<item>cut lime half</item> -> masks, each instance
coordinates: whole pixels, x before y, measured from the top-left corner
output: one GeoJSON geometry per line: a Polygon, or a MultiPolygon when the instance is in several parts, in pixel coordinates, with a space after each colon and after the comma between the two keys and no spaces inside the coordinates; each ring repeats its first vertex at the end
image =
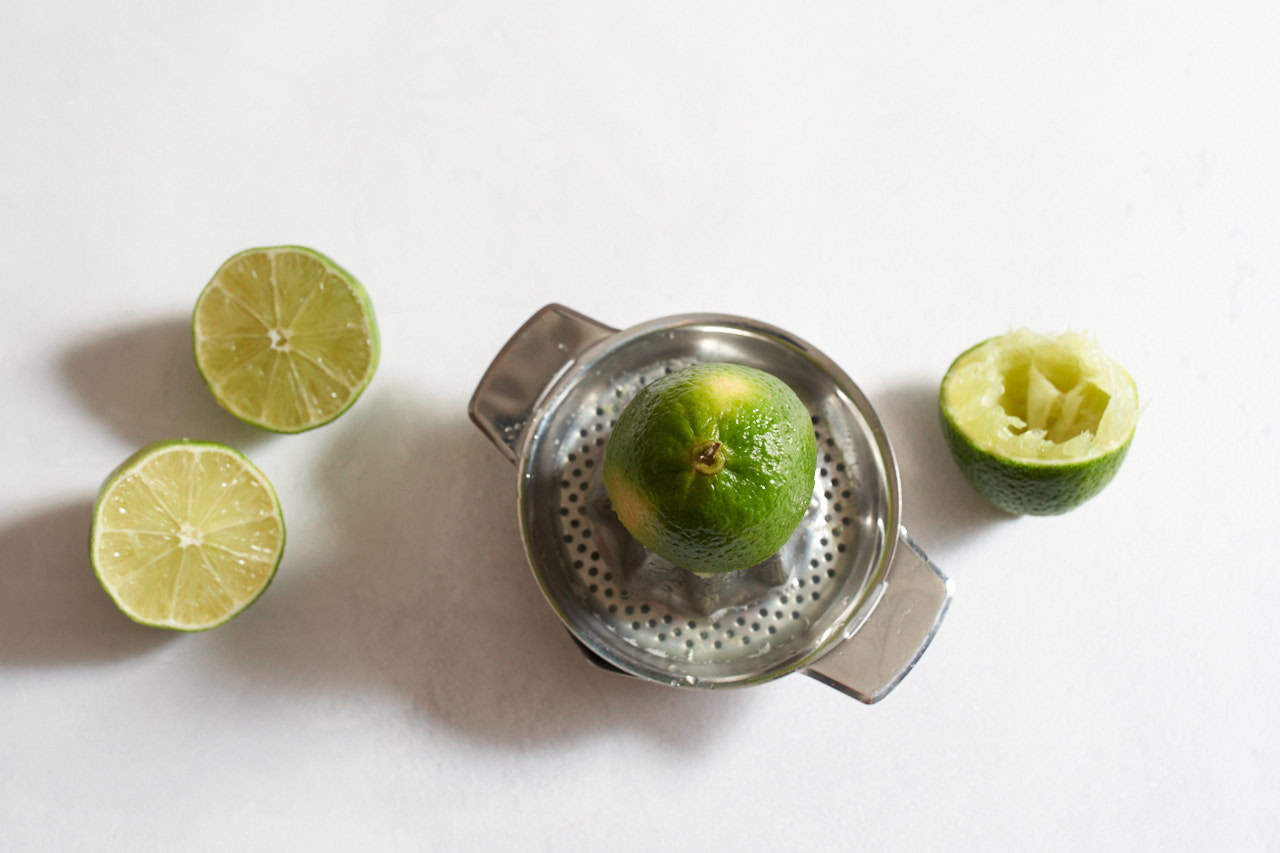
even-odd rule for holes
{"type": "Polygon", "coordinates": [[[209,442],[174,441],[152,444],[135,453],[108,477],[95,504],[90,537],[90,557],[96,576],[118,607],[130,618],[145,625],[187,631],[206,630],[228,621],[257,599],[273,578],[283,551],[286,529],[275,493],[267,477],[241,454],[226,446],[209,442]]]}
{"type": "Polygon", "coordinates": [[[1115,476],[1129,448],[1138,417],[1137,389],[1130,375],[1088,338],[1078,334],[1043,335],[1024,329],[984,341],[959,356],[949,368],[941,384],[940,407],[945,436],[959,468],[975,489],[995,505],[1013,514],[1051,515],[1066,512],[1094,496],[1115,476]]]}
{"type": "Polygon", "coordinates": [[[321,253],[295,245],[246,250],[230,258],[219,268],[198,299],[193,316],[193,346],[198,369],[218,403],[243,421],[277,432],[295,433],[329,423],[353,404],[371,380],[378,361],[379,341],[373,310],[367,294],[355,278],[321,253]]]}

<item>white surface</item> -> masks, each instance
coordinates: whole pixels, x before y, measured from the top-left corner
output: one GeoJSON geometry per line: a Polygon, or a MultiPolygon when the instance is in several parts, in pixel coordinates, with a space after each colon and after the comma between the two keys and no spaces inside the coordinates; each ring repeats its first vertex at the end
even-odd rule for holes
{"type": "Polygon", "coordinates": [[[1275,849],[1280,845],[1278,401],[1280,298],[1280,15],[1275,4],[928,4],[882,12],[857,4],[638,4],[402,3],[7,4],[0,40],[1,269],[6,332],[0,340],[0,455],[0,849],[126,848],[795,849],[1275,849]],[[513,471],[466,420],[464,404],[484,367],[522,320],[547,301],[561,301],[615,326],[694,309],[762,317],[818,344],[854,376],[880,411],[902,462],[907,527],[957,584],[957,599],[932,649],[892,697],[869,709],[799,675],[748,691],[688,694],[603,675],[579,658],[525,571],[513,510],[513,471]],[[84,556],[89,503],[106,472],[144,441],[183,434],[229,441],[250,454],[277,484],[291,531],[279,577],[261,601],[230,625],[206,635],[170,636],[128,624],[95,585],[84,556]],[[952,356],[980,338],[1019,325],[1090,330],[1137,378],[1146,410],[1128,462],[1104,495],[1065,518],[1003,520],[983,507],[947,458],[932,408],[936,385],[952,356]],[[248,245],[303,241],[331,254],[366,282],[384,330],[383,364],[365,398],[336,424],[298,437],[270,436],[237,424],[212,404],[192,367],[185,320],[199,290],[224,257],[248,245]]]}

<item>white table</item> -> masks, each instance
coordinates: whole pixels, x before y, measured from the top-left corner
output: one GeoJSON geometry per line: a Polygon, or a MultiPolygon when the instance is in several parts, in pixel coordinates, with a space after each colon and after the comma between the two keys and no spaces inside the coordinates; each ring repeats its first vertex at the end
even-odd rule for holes
{"type": "Polygon", "coordinates": [[[1279,523],[1280,14],[1274,4],[940,4],[875,12],[860,4],[689,4],[353,3],[89,4],[9,4],[0,38],[2,317],[0,453],[0,849],[121,849],[1261,849],[1280,845],[1279,523]],[[555,300],[617,326],[682,311],[715,310],[762,318],[810,340],[842,364],[877,406],[901,459],[907,528],[957,584],[953,608],[920,665],[887,700],[868,708],[800,675],[741,692],[680,692],[603,674],[581,659],[526,571],[514,515],[514,472],[465,418],[466,399],[491,357],[530,312],[555,300]],[[89,506],[103,475],[144,441],[182,435],[226,441],[247,452],[276,482],[290,528],[283,566],[265,597],[233,623],[206,635],[174,636],[132,626],[96,586],[85,559],[89,506]],[[933,411],[937,383],[952,357],[978,339],[1021,325],[1088,330],[1137,377],[1145,409],[1129,461],[1101,497],[1063,518],[1007,520],[984,507],[950,462],[933,411]],[[314,244],[356,273],[371,291],[384,336],[383,364],[365,397],[335,424],[297,437],[268,436],[227,417],[204,391],[191,363],[186,319],[200,289],[223,258],[247,245],[314,244]]]}

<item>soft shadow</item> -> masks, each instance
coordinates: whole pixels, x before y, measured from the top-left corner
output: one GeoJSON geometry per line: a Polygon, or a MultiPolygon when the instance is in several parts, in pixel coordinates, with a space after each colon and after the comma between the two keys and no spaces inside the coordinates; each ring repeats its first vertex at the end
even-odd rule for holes
{"type": "Polygon", "coordinates": [[[872,397],[872,403],[884,424],[893,445],[903,492],[903,523],[927,553],[943,552],[986,527],[1010,521],[1014,518],[991,505],[970,486],[958,469],[943,436],[939,419],[937,385],[922,381],[884,390],[872,397]]]}
{"type": "Polygon", "coordinates": [[[0,574],[0,666],[26,666],[87,663],[137,654],[172,639],[172,633],[136,625],[117,610],[94,576],[89,560],[88,541],[92,503],[86,500],[61,505],[6,524],[0,529],[0,553],[5,554],[0,574]]]}
{"type": "Polygon", "coordinates": [[[515,470],[466,418],[464,401],[450,400],[424,405],[415,393],[384,389],[343,417],[328,455],[317,460],[314,498],[327,503],[327,548],[311,547],[302,564],[287,559],[269,596],[271,612],[225,638],[237,664],[256,669],[286,689],[317,692],[351,689],[394,692],[419,713],[479,739],[516,744],[608,735],[620,729],[640,730],[684,749],[695,749],[737,714],[747,699],[740,691],[694,694],[600,671],[585,660],[542,596],[525,562],[515,511],[515,470]]]}
{"type": "Polygon", "coordinates": [[[67,382],[86,407],[131,444],[140,445],[157,440],[182,437],[208,439],[242,447],[260,441],[267,433],[235,419],[216,404],[194,365],[190,321],[186,318],[173,318],[113,331],[69,349],[60,359],[60,367],[67,382]]]}

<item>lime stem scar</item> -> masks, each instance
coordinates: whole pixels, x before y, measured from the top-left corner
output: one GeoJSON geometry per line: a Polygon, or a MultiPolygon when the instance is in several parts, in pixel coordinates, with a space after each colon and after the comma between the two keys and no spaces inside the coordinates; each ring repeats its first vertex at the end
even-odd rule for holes
{"type": "Polygon", "coordinates": [[[714,475],[723,469],[726,461],[722,443],[716,440],[711,440],[700,445],[693,450],[693,467],[697,472],[707,475],[714,475]]]}

